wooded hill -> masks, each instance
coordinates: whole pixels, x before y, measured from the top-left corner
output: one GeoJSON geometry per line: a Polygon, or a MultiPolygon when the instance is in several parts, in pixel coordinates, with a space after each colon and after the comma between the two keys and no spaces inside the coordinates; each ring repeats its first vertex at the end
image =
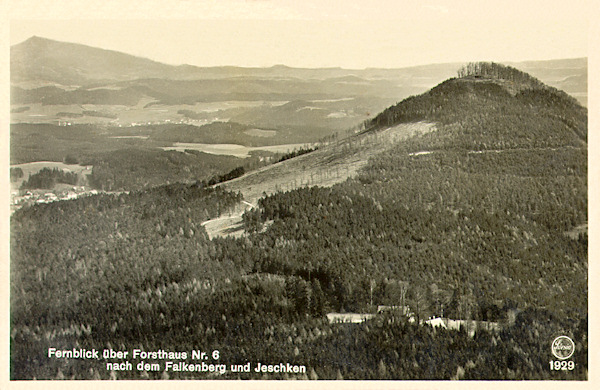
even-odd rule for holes
{"type": "MultiPolygon", "coordinates": [[[[500,65],[479,65],[419,96],[411,97],[378,115],[365,129],[368,134],[396,124],[413,121],[435,122],[438,130],[401,142],[371,158],[358,177],[329,188],[300,188],[267,196],[244,217],[247,234],[241,238],[207,238],[201,222],[226,213],[241,200],[241,195],[192,185],[173,185],[115,196],[104,195],[20,209],[11,218],[11,379],[71,378],[80,379],[166,377],[162,372],[108,372],[101,361],[49,360],[46,348],[70,349],[74,347],[164,350],[220,349],[222,363],[305,364],[310,372],[302,379],[587,379],[587,232],[572,240],[565,233],[587,221],[587,110],[563,94],[500,65]],[[353,325],[328,324],[324,314],[331,311],[374,312],[377,305],[398,305],[405,302],[421,320],[431,315],[502,322],[500,332],[478,331],[473,339],[463,331],[439,330],[407,322],[400,314],[379,315],[373,320],[353,325]],[[550,345],[556,334],[566,334],[575,341],[575,371],[549,371],[550,345]]],[[[290,376],[228,373],[221,375],[171,373],[167,378],[276,379],[290,376]]]]}

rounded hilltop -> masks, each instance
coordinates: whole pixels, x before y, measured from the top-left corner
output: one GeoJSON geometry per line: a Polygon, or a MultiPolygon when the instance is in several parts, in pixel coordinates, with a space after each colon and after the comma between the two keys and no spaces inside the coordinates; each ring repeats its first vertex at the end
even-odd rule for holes
{"type": "Polygon", "coordinates": [[[458,80],[465,82],[493,82],[502,86],[509,92],[514,95],[521,91],[529,89],[547,89],[548,87],[539,80],[527,73],[510,66],[492,62],[473,62],[465,65],[457,71],[458,76],[458,80]]]}
{"type": "MultiPolygon", "coordinates": [[[[506,116],[510,114],[516,117],[538,115],[543,111],[543,116],[549,120],[560,118],[574,128],[580,136],[587,132],[580,129],[584,122],[582,118],[587,115],[587,109],[581,106],[576,99],[562,91],[547,85],[529,74],[509,66],[488,62],[468,63],[458,70],[458,76],[444,81],[423,94],[409,97],[393,106],[389,107],[364,124],[367,131],[376,130],[402,123],[423,121],[430,123],[447,124],[464,122],[469,118],[473,118],[472,123],[478,123],[477,117],[493,117],[500,121],[506,121],[506,116]],[[573,121],[579,124],[574,126],[573,121]]],[[[505,123],[507,132],[514,128],[514,124],[505,123]]]]}

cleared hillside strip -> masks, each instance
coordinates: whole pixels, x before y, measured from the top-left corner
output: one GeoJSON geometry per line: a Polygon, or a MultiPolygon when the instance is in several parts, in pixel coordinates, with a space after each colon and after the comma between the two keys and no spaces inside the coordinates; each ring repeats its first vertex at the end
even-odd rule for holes
{"type": "MultiPolygon", "coordinates": [[[[314,186],[329,187],[356,176],[360,169],[367,164],[369,157],[407,138],[425,134],[435,130],[435,125],[428,123],[411,123],[394,126],[375,134],[361,134],[330,144],[310,153],[248,173],[241,177],[221,184],[226,190],[243,193],[244,199],[256,204],[262,196],[274,194],[279,191],[290,191],[300,187],[314,186]]],[[[209,237],[241,236],[243,232],[242,217],[247,208],[237,207],[229,216],[204,222],[204,226],[209,237]]]]}
{"type": "Polygon", "coordinates": [[[254,204],[265,194],[272,194],[278,191],[287,191],[306,186],[315,186],[329,187],[355,176],[360,169],[366,165],[370,157],[385,150],[395,144],[412,137],[429,133],[436,130],[435,124],[424,122],[406,123],[390,127],[376,133],[364,133],[334,142],[315,151],[277,164],[264,167],[256,171],[248,173],[241,177],[222,184],[225,189],[235,192],[241,192],[246,200],[254,204]]]}

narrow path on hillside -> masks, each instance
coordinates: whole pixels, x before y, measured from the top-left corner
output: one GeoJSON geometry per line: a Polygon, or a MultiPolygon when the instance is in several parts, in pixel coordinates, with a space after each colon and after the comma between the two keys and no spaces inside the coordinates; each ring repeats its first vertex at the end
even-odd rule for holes
{"type": "MultiPolygon", "coordinates": [[[[584,149],[587,147],[581,147],[568,145],[560,147],[551,148],[553,147],[537,148],[517,148],[495,149],[473,150],[466,152],[469,154],[475,154],[498,153],[502,153],[518,151],[532,152],[537,151],[547,151],[572,150],[584,149]]],[[[427,150],[421,151],[408,153],[409,156],[417,156],[433,154],[434,153],[447,152],[447,150],[427,150]]]]}

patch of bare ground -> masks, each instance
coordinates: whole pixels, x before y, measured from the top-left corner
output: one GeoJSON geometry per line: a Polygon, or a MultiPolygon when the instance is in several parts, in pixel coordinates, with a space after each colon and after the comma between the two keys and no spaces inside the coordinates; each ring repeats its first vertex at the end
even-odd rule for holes
{"type": "MultiPolygon", "coordinates": [[[[276,164],[264,167],[227,182],[219,184],[228,191],[241,192],[246,202],[255,205],[261,197],[281,191],[287,191],[306,186],[316,186],[329,187],[342,182],[349,178],[356,176],[359,170],[367,164],[369,157],[377,154],[397,143],[411,137],[434,131],[436,127],[431,123],[418,122],[402,124],[374,132],[367,132],[354,135],[321,147],[317,150],[276,164]]],[[[246,204],[239,207],[232,213],[214,220],[206,221],[204,225],[209,237],[234,235],[239,236],[243,234],[242,215],[246,207],[251,207],[246,204]]]]}
{"type": "Polygon", "coordinates": [[[217,236],[226,236],[241,237],[244,231],[243,228],[242,216],[243,212],[240,214],[235,214],[231,216],[225,216],[214,219],[209,220],[202,223],[210,238],[217,236]]]}

